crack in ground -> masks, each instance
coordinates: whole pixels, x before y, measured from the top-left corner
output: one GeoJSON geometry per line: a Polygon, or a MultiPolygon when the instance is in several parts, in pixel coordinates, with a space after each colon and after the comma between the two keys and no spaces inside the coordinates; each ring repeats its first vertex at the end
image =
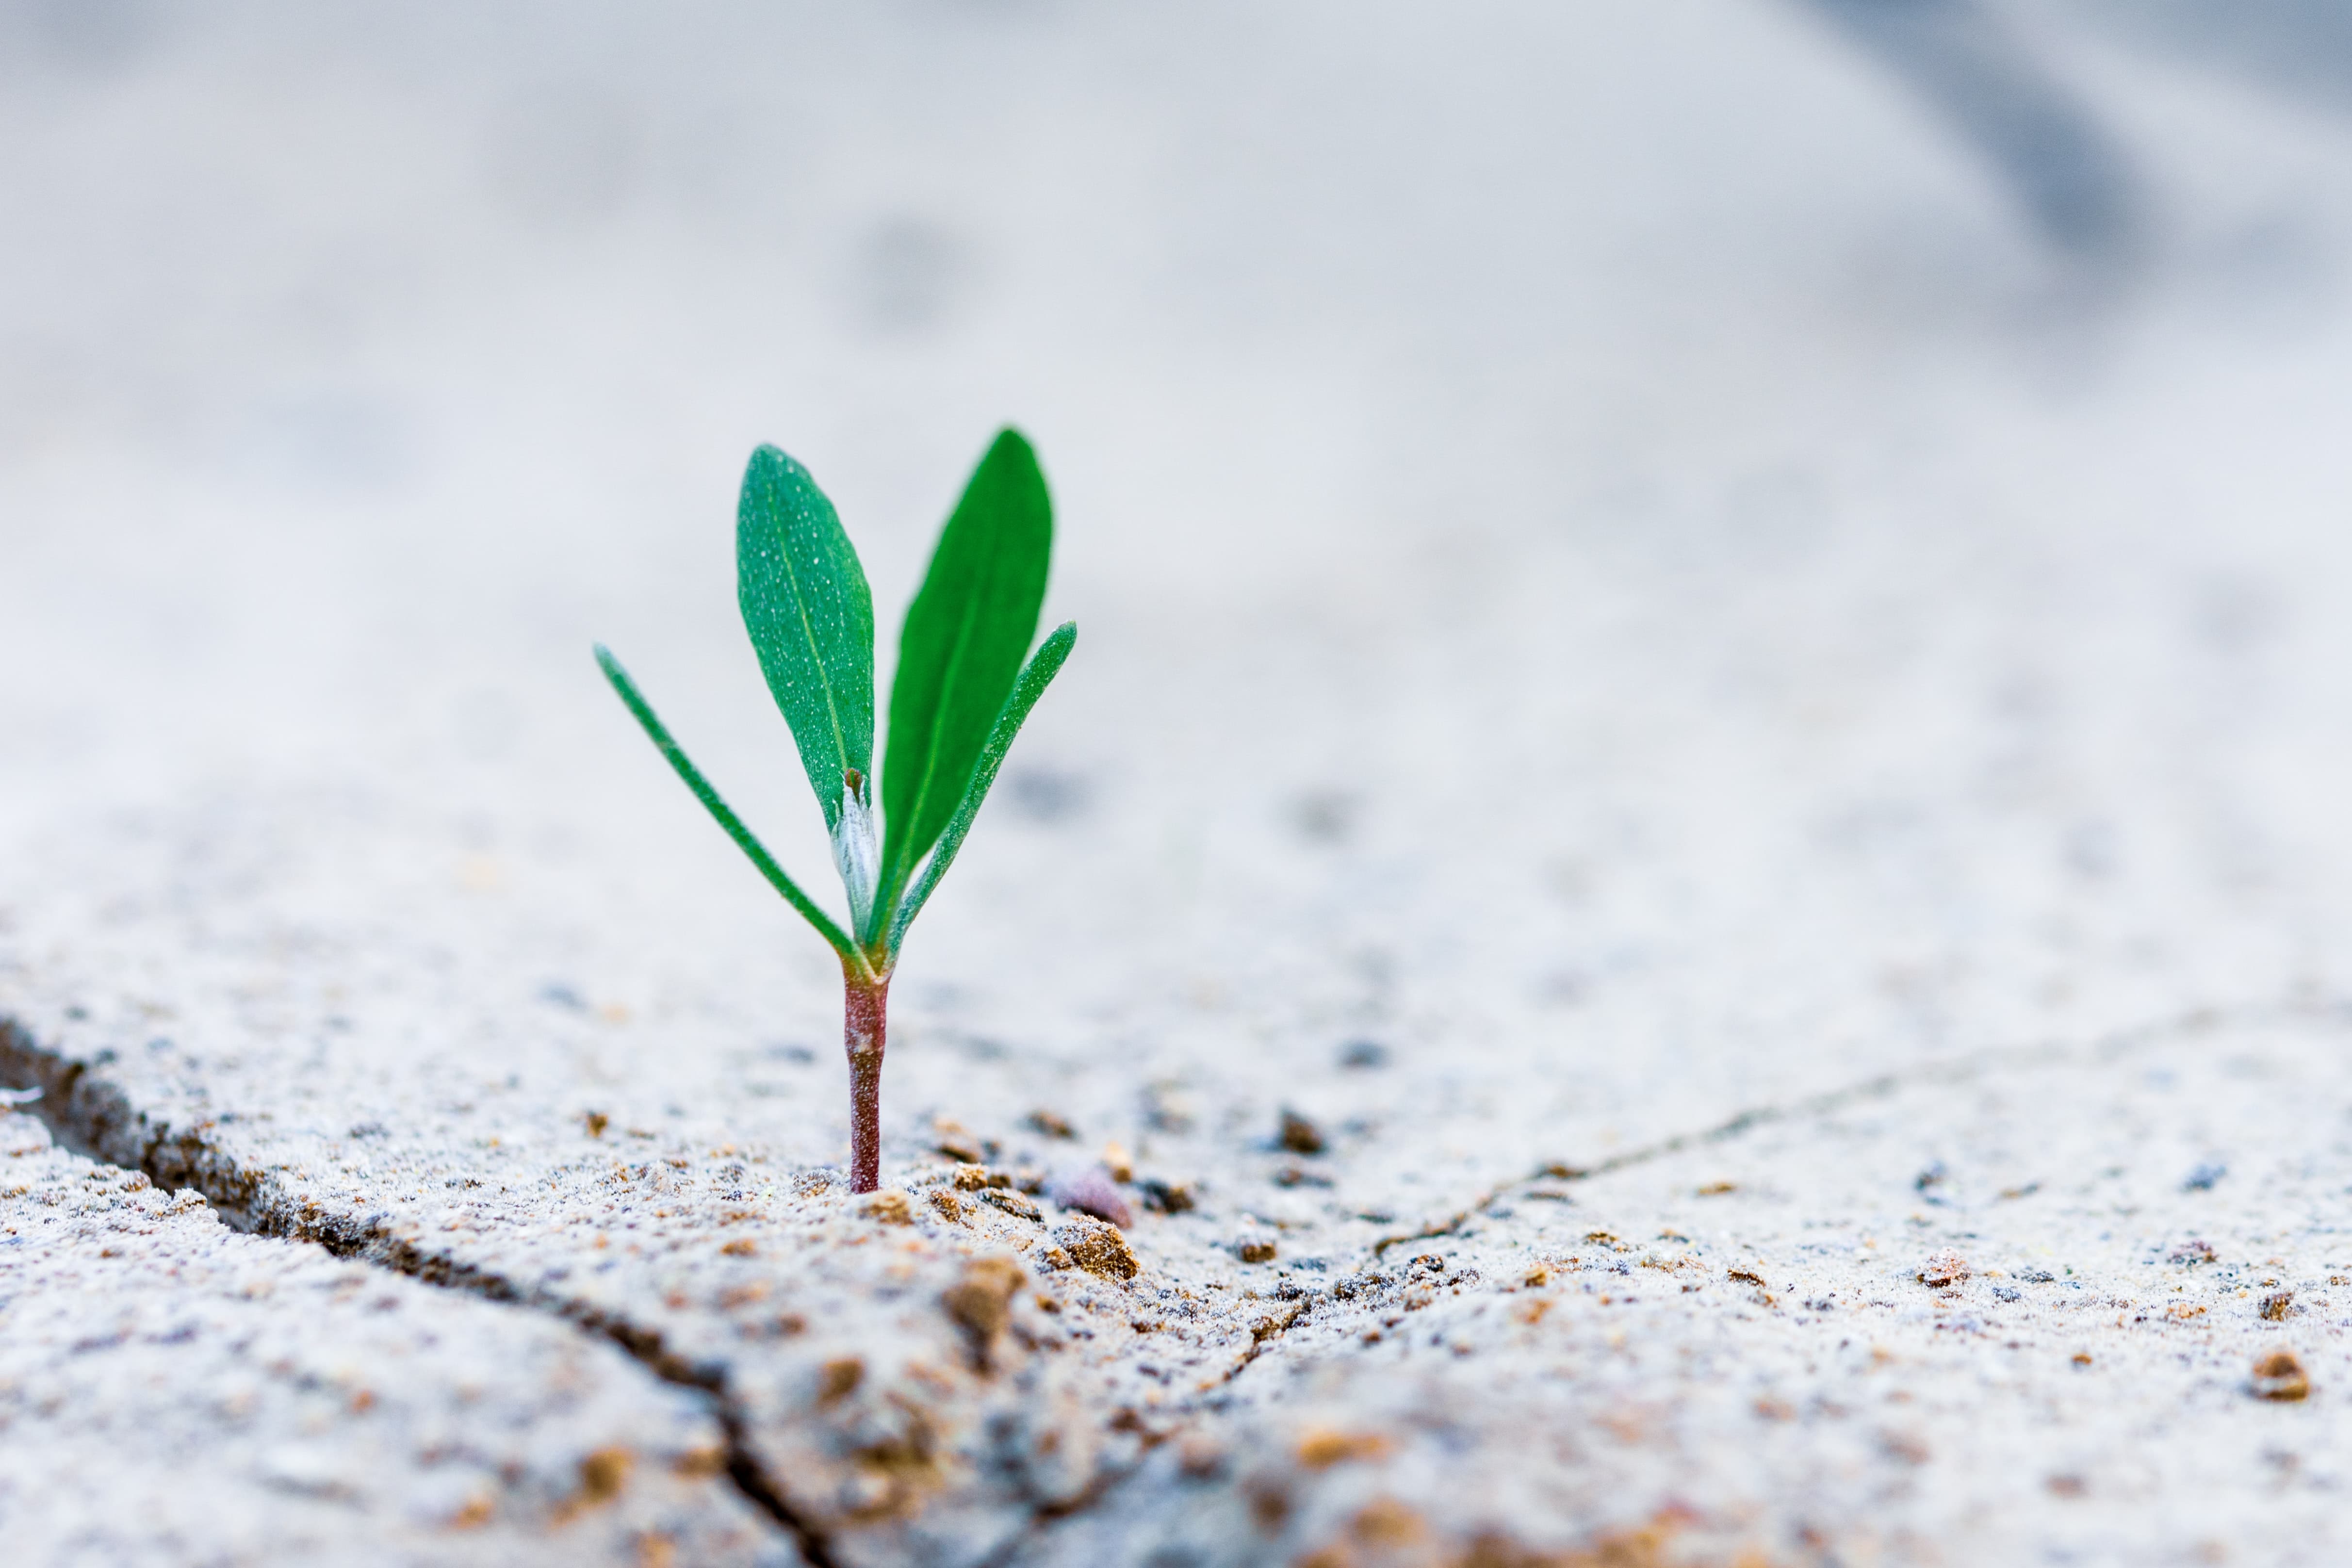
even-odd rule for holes
{"type": "MultiPolygon", "coordinates": [[[[2106,1059],[2172,1037],[2267,1020],[2342,1015],[2347,1003],[2308,1002],[2194,1008],[2168,1018],[2114,1030],[2085,1044],[2001,1047],[1888,1073],[1782,1104],[1750,1108],[1710,1127],[1668,1136],[1585,1166],[1549,1162],[1530,1174],[1504,1182],[1444,1223],[1378,1239],[1370,1252],[1376,1261],[1392,1246],[1450,1236],[1515,1188],[1535,1180],[1585,1182],[1699,1147],[1727,1142],[1763,1127],[1832,1113],[1853,1104],[1888,1097],[1909,1088],[1966,1081],[2005,1065],[2050,1066],[2087,1057],[2106,1059]]],[[[1253,1342],[1216,1384],[1227,1387],[1306,1317],[1316,1302],[1300,1300],[1286,1312],[1263,1319],[1253,1328],[1253,1342]]],[[[1082,1505],[1090,1506],[1132,1479],[1141,1467],[1102,1479],[1082,1505]]],[[[992,1568],[1011,1559],[1000,1555],[986,1566],[992,1568]]]]}
{"type": "MultiPolygon", "coordinates": [[[[728,1388],[725,1365],[695,1362],[668,1350],[660,1333],[579,1300],[520,1286],[503,1275],[420,1247],[374,1222],[297,1209],[291,1201],[271,1202],[265,1178],[224,1153],[203,1136],[207,1121],[179,1129],[152,1127],[121,1087],[92,1069],[105,1063],[69,1060],[44,1048],[15,1020],[0,1015],[0,1082],[26,1082],[39,1090],[33,1109],[62,1147],[100,1163],[141,1171],[167,1190],[194,1189],[230,1227],[247,1234],[315,1243],[339,1258],[354,1258],[435,1287],[464,1291],[499,1304],[547,1313],[612,1342],[655,1376],[706,1395],[726,1441],[726,1474],[740,1494],[793,1539],[811,1568],[837,1568],[827,1534],[801,1516],[771,1481],[752,1453],[745,1418],[728,1388]]],[[[1054,1521],[1085,1511],[1133,1477],[1140,1465],[1104,1472],[1075,1500],[1034,1508],[1032,1521],[1004,1550],[1014,1555],[1054,1521]]],[[[1254,1324],[1251,1343],[1216,1382],[1228,1384],[1307,1313],[1313,1302],[1302,1300],[1254,1324]]]]}
{"type": "MultiPolygon", "coordinates": [[[[21,1026],[0,1016],[0,1079],[42,1090],[32,1110],[66,1148],[93,1160],[142,1172],[162,1185],[194,1188],[235,1229],[310,1242],[436,1287],[463,1290],[499,1303],[546,1312],[612,1342],[653,1375],[706,1396],[725,1438],[728,1477],[741,1496],[793,1538],[813,1568],[836,1568],[826,1533],[802,1518],[772,1483],[752,1453],[746,1423],[729,1389],[724,1364],[694,1362],[668,1349],[660,1333],[574,1300],[518,1286],[505,1276],[425,1249],[373,1222],[322,1215],[310,1219],[269,1201],[264,1179],[223,1153],[202,1136],[205,1122],[183,1130],[150,1129],[120,1086],[92,1074],[92,1063],[68,1060],[40,1047],[21,1026]],[[135,1149],[135,1162],[111,1157],[135,1149]]],[[[1376,1261],[1394,1246],[1454,1236],[1515,1189],[1533,1181],[1587,1182],[1695,1149],[1732,1141],[1764,1127],[1816,1117],[1922,1086],[1966,1082],[2004,1067],[2050,1067],[2088,1058],[2106,1060],[2164,1040],[2227,1027],[2288,1018],[2343,1016],[2344,1002],[2306,1002],[2201,1008],[2114,1031],[2083,1043],[1996,1047],[1885,1074],[1784,1103],[1749,1108],[1715,1125],[1666,1137],[1584,1166],[1554,1161],[1496,1185],[1446,1220],[1375,1240],[1370,1253],[1376,1261]]],[[[1308,1300],[1258,1321],[1250,1345],[1217,1382],[1228,1386],[1311,1312],[1308,1300]]],[[[1140,1466],[1104,1475],[1068,1506],[1041,1512],[1015,1542],[1024,1544],[1053,1520],[1084,1511],[1132,1479],[1140,1466]]]]}
{"type": "Polygon", "coordinates": [[[349,1226],[331,1219],[320,1223],[289,1223],[274,1213],[260,1233],[317,1242],[337,1257],[353,1258],[439,1288],[461,1290],[495,1301],[546,1313],[612,1342],[662,1381],[698,1391],[708,1398],[726,1442],[726,1474],[742,1496],[793,1538],[812,1568],[835,1568],[826,1535],[795,1511],[762,1471],[751,1447],[745,1420],[729,1388],[725,1365],[691,1360],[668,1350],[661,1333],[572,1299],[519,1288],[507,1277],[427,1250],[371,1225],[349,1226]]]}
{"type": "Polygon", "coordinates": [[[118,1085],[90,1079],[89,1063],[67,1061],[41,1047],[16,1021],[0,1016],[0,1080],[21,1083],[33,1092],[22,1109],[35,1112],[66,1150],[112,1168],[139,1171],[167,1190],[194,1189],[233,1229],[270,1237],[316,1243],[336,1257],[357,1259],[435,1287],[460,1290],[497,1303],[548,1314],[610,1341],[657,1378],[704,1394],[726,1440],[726,1474],[740,1494],[793,1540],[811,1568],[836,1568],[825,1533],[800,1516],[768,1479],[751,1451],[743,1415],[729,1390],[724,1365],[694,1362],[667,1350],[661,1334],[575,1300],[522,1289],[502,1275],[423,1248],[369,1222],[302,1219],[263,1203],[263,1180],[205,1143],[194,1130],[143,1138],[132,1131],[144,1122],[118,1085]],[[137,1146],[135,1161],[114,1157],[124,1143],[137,1146]]]}
{"type": "MultiPolygon", "coordinates": [[[[1087,1511],[1140,1474],[1145,1467],[1140,1462],[1098,1474],[1078,1496],[1065,1503],[1043,1505],[1034,1510],[1030,1526],[980,1564],[978,1568],[1007,1568],[1054,1523],[1087,1511]]],[[[1263,1318],[1252,1326],[1252,1342],[1238,1360],[1208,1387],[1225,1388],[1298,1321],[1307,1315],[1314,1302],[1310,1298],[1292,1304],[1286,1311],[1263,1318]]],[[[1172,1435],[1173,1429],[1146,1440],[1145,1453],[1172,1435]]]]}
{"type": "Polygon", "coordinates": [[[1672,1135],[1582,1167],[1555,1161],[1493,1187],[1482,1197],[1441,1224],[1426,1225],[1417,1231],[1381,1237],[1371,1245],[1375,1260],[1394,1246],[1453,1236],[1515,1188],[1534,1181],[1586,1182],[1699,1147],[1728,1142],[1762,1127],[1825,1115],[1865,1100],[1884,1099],[1913,1087],[1965,1082],[2003,1065],[2047,1067],[2088,1058],[2105,1060],[2168,1039],[2239,1025],[2295,1017],[2340,1016],[2346,1005],[2338,1001],[2249,1005],[2234,1008],[2198,1007],[2168,1018],[2114,1030],[2085,1044],[1999,1047],[1887,1073],[1784,1104],[1750,1108],[1713,1127],[1672,1135]]]}

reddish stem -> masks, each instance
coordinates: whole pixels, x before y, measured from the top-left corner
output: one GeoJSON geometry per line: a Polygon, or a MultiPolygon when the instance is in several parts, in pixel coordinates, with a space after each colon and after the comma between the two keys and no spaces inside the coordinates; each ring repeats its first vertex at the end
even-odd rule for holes
{"type": "Polygon", "coordinates": [[[886,1040],[886,1020],[888,978],[868,979],[845,969],[845,1043],[850,1071],[851,1108],[851,1192],[862,1194],[877,1190],[879,1171],[879,1086],[886,1040]]]}

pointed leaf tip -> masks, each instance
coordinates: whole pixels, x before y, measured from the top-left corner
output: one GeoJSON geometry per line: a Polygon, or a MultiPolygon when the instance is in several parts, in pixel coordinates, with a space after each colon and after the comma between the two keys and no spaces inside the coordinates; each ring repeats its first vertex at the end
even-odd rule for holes
{"type": "Polygon", "coordinates": [[[773,446],[757,447],[748,464],[740,499],[737,536],[739,605],[770,689],[789,725],[830,830],[838,826],[845,775],[871,773],[874,721],[873,623],[871,595],[860,562],[832,505],[805,468],[773,446]]]}
{"type": "Polygon", "coordinates": [[[890,702],[890,731],[882,786],[887,825],[882,861],[884,888],[895,896],[953,819],[1035,634],[1049,568],[1053,530],[1051,497],[1031,446],[1019,430],[1002,429],[976,468],[940,535],[924,582],[907,616],[890,702]]]}

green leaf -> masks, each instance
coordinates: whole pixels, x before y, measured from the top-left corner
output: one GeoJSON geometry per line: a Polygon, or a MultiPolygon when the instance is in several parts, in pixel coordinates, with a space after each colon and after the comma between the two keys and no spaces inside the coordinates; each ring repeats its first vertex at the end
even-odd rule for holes
{"type": "Polygon", "coordinates": [[[852,940],[798,887],[730,807],[682,751],[618,661],[604,646],[595,646],[595,657],[609,682],[650,739],[683,781],[764,877],[845,960],[863,972],[868,967],[852,940]]]}
{"type": "Polygon", "coordinates": [[[900,902],[891,923],[887,949],[894,957],[906,931],[953,860],[1023,723],[1073,648],[1076,635],[1076,623],[1064,623],[1048,637],[1019,676],[991,728],[972,775],[920,877],[900,902]]]}
{"type": "Polygon", "coordinates": [[[737,534],[740,605],[768,685],[792,731],[830,831],[838,827],[846,790],[868,799],[875,709],[872,599],[860,563],[830,502],[803,467],[773,447],[762,445],[751,456],[741,489],[737,534]]]}
{"type": "Polygon", "coordinates": [[[891,697],[888,746],[883,783],[886,826],[877,908],[887,910],[925,854],[936,845],[965,796],[1035,633],[1046,582],[1052,534],[1051,502],[1033,450],[1020,433],[1006,428],[983,457],[944,528],[922,586],[908,613],[891,697]]]}

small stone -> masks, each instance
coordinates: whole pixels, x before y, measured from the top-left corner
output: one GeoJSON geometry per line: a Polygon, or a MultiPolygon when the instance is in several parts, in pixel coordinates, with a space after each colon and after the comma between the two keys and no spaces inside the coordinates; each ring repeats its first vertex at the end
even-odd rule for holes
{"type": "Polygon", "coordinates": [[[962,1163],[978,1164],[986,1158],[984,1146],[982,1142],[954,1121],[942,1119],[933,1122],[933,1146],[940,1152],[962,1163]]]}
{"type": "Polygon", "coordinates": [[[1298,1463],[1309,1469],[1324,1469],[1339,1463],[1381,1458],[1390,1447],[1387,1438],[1376,1433],[1349,1433],[1329,1428],[1313,1428],[1302,1436],[1296,1451],[1298,1463]]]}
{"type": "Polygon", "coordinates": [[[1292,1500],[1280,1484],[1270,1478],[1260,1477],[1250,1481],[1243,1489],[1248,1500],[1252,1518],[1261,1532],[1271,1533],[1280,1527],[1290,1512],[1292,1500]]]}
{"type": "Polygon", "coordinates": [[[1932,1288],[1940,1289],[1956,1285],[1969,1278],[1970,1268],[1966,1260],[1954,1250],[1947,1248],[1931,1255],[1922,1265],[1916,1276],[1920,1282],[1932,1288]]]}
{"type": "Polygon", "coordinates": [[[1274,1242],[1262,1240],[1243,1240],[1234,1249],[1238,1259],[1247,1265],[1272,1261],[1277,1256],[1277,1247],[1274,1242]]]}
{"type": "Polygon", "coordinates": [[[2258,1398],[2282,1402],[2301,1401],[2309,1395],[2310,1388],[2307,1374],[2297,1358],[2290,1351],[2279,1350],[2257,1359],[2249,1389],[2258,1398]]]}
{"type": "Polygon", "coordinates": [[[1065,1140],[1074,1140],[1077,1134],[1072,1123],[1054,1111],[1041,1108],[1032,1111],[1025,1120],[1026,1125],[1037,1131],[1050,1137],[1065,1140]]]}
{"type": "Polygon", "coordinates": [[[2196,1167],[2183,1183],[2183,1191],[2210,1191],[2227,1173],[2226,1165],[2216,1163],[2204,1163],[2196,1167]]]}
{"type": "Polygon", "coordinates": [[[1132,1158],[1122,1143],[1116,1140],[1109,1140],[1104,1144],[1100,1156],[1100,1163],[1115,1182],[1123,1183],[1132,1182],[1134,1174],[1132,1158]]]}
{"type": "Polygon", "coordinates": [[[965,1214],[965,1205],[952,1188],[938,1188],[929,1192],[928,1201],[941,1217],[954,1223],[961,1223],[965,1214]]]}
{"type": "Polygon", "coordinates": [[[2215,1252],[2210,1244],[2200,1238],[2191,1238],[2183,1242],[2168,1255],[2168,1261],[2177,1265],[2192,1266],[2214,1261],[2215,1252]]]}
{"type": "Polygon", "coordinates": [[[609,1124],[609,1118],[604,1112],[591,1110],[584,1113],[583,1118],[585,1130],[591,1137],[602,1137],[609,1124]]]}
{"type": "Polygon", "coordinates": [[[1052,1237],[1078,1268],[1104,1279],[1121,1281],[1132,1279],[1140,1272],[1140,1264],[1118,1227],[1100,1219],[1081,1215],[1055,1229],[1052,1237]]]}
{"type": "Polygon", "coordinates": [[[1357,1039],[1341,1047],[1339,1056],[1339,1064],[1342,1068],[1358,1070],[1378,1069],[1386,1067],[1390,1060],[1390,1052],[1384,1045],[1370,1039],[1357,1039]]]}
{"type": "Polygon", "coordinates": [[[1157,1179],[1148,1179],[1141,1184],[1146,1206],[1158,1212],[1173,1215],[1191,1211],[1197,1205],[1190,1185],[1170,1183],[1157,1179]]]}
{"type": "Polygon", "coordinates": [[[2294,1292],[2284,1290],[2264,1296],[2260,1302],[2260,1315],[2266,1321],[2283,1321],[2293,1309],[2294,1292]]]}
{"type": "Polygon", "coordinates": [[[1370,1547],[1407,1547],[1429,1533],[1420,1515],[1393,1498],[1375,1498],[1355,1511],[1355,1518],[1348,1521],[1348,1534],[1370,1547]]]}
{"type": "Polygon", "coordinates": [[[862,1359],[852,1355],[827,1361],[819,1369],[817,1401],[820,1406],[830,1406],[838,1403],[855,1391],[862,1381],[865,1370],[862,1359]]]}
{"type": "Polygon", "coordinates": [[[1195,1432],[1180,1438],[1177,1453],[1179,1469],[1189,1479],[1199,1480],[1213,1479],[1223,1473],[1227,1464],[1227,1455],[1222,1445],[1205,1434],[1195,1432]]]}
{"type": "Polygon", "coordinates": [[[971,1335],[978,1356],[985,1363],[990,1346],[1010,1323],[1012,1301],[1025,1283],[1025,1275],[1017,1261],[1008,1256],[991,1256],[968,1263],[960,1279],[941,1295],[942,1309],[971,1335]]]}
{"type": "Polygon", "coordinates": [[[1736,1184],[1727,1181],[1714,1181],[1702,1185],[1696,1189],[1696,1195],[1704,1197],[1727,1194],[1737,1190],[1736,1184]]]}
{"type": "Polygon", "coordinates": [[[1090,1214],[1124,1228],[1133,1223],[1133,1211],[1108,1170],[1099,1164],[1057,1176],[1048,1184],[1048,1195],[1063,1207],[1090,1214]]]}
{"type": "Polygon", "coordinates": [[[1327,1146],[1324,1135],[1317,1124],[1292,1110],[1286,1108],[1281,1111],[1278,1142],[1284,1149],[1299,1154],[1313,1155],[1322,1153],[1327,1146]]]}
{"type": "Polygon", "coordinates": [[[607,1502],[618,1497],[624,1489],[635,1457],[626,1447],[608,1447],[593,1451],[583,1460],[580,1468],[581,1488],[578,1501],[584,1506],[593,1506],[607,1502]]]}
{"type": "Polygon", "coordinates": [[[981,1192],[982,1200],[1016,1217],[1035,1221],[1042,1221],[1042,1212],[1037,1205],[1025,1196],[1008,1188],[992,1187],[981,1192]]]}
{"type": "Polygon", "coordinates": [[[868,1217],[884,1224],[908,1225],[913,1222],[913,1215],[904,1194],[897,1192],[880,1192],[869,1195],[864,1205],[864,1212],[868,1217]]]}
{"type": "Polygon", "coordinates": [[[674,1473],[689,1478],[709,1478],[724,1474],[728,1467],[727,1451],[723,1446],[712,1444],[690,1449],[675,1457],[670,1467],[674,1473]]]}
{"type": "Polygon", "coordinates": [[[957,1164],[952,1174],[953,1186],[960,1191],[980,1191],[984,1189],[1010,1187],[1010,1177],[978,1163],[964,1163],[957,1164]]]}

